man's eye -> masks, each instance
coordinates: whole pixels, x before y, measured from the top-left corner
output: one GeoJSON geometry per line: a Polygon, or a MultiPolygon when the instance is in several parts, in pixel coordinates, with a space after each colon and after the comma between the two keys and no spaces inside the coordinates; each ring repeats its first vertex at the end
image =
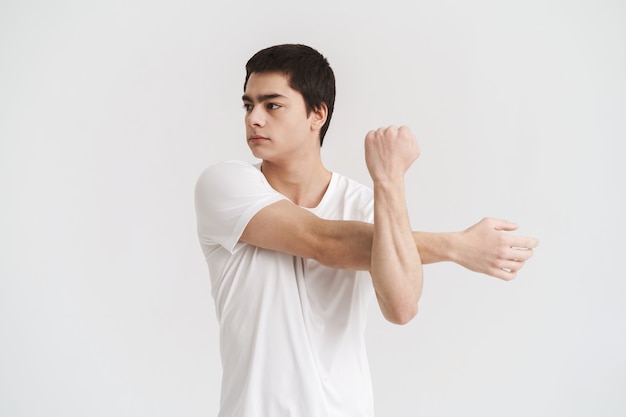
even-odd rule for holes
{"type": "Polygon", "coordinates": [[[243,105],[243,109],[248,112],[251,111],[253,106],[250,104],[244,103],[243,105]]]}
{"type": "Polygon", "coordinates": [[[267,106],[268,109],[271,110],[275,110],[281,107],[280,105],[273,103],[269,103],[267,106]]]}

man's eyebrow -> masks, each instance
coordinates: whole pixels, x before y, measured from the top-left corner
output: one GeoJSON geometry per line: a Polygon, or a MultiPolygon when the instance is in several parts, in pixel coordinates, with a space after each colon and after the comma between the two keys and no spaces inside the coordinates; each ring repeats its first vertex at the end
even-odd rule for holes
{"type": "MultiPolygon", "coordinates": [[[[258,95],[257,98],[257,102],[263,102],[269,100],[280,98],[286,99],[287,97],[280,94],[274,93],[272,94],[268,94],[258,95]]],[[[249,96],[244,94],[242,97],[242,101],[253,102],[254,100],[249,96]]]]}

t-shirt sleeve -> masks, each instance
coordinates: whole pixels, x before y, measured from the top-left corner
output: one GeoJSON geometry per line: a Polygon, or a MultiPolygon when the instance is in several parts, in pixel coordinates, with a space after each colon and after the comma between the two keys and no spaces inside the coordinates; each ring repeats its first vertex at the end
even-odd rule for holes
{"type": "Polygon", "coordinates": [[[210,245],[219,244],[227,250],[232,253],[250,219],[263,208],[273,203],[286,198],[275,190],[268,184],[260,170],[251,164],[241,161],[227,161],[208,167],[200,176],[195,186],[195,207],[197,222],[197,229],[200,243],[210,245]]]}

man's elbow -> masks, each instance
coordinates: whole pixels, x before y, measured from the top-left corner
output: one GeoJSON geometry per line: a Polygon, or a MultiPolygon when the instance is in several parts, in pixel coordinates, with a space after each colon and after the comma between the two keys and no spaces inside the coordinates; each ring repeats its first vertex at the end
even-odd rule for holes
{"type": "Polygon", "coordinates": [[[384,313],[386,320],[394,324],[401,325],[406,325],[417,315],[418,311],[418,303],[411,303],[413,304],[403,306],[395,309],[392,311],[388,311],[384,313]]]}

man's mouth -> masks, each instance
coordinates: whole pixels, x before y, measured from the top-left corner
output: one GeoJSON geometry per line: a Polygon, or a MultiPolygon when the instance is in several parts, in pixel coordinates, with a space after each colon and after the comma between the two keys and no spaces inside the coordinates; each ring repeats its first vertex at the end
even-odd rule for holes
{"type": "Polygon", "coordinates": [[[249,142],[254,143],[258,143],[263,142],[269,140],[269,138],[259,135],[251,135],[248,139],[249,142]]]}

